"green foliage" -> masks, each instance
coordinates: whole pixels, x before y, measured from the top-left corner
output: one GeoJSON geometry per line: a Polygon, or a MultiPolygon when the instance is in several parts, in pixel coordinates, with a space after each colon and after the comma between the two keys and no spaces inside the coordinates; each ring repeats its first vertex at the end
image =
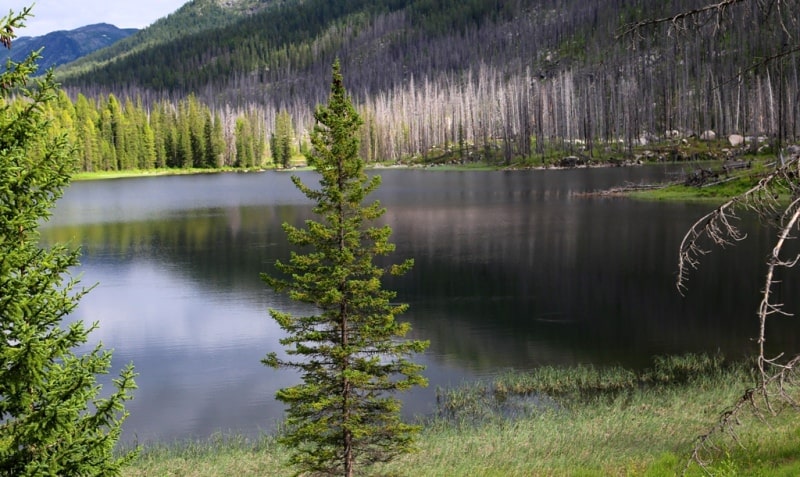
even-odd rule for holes
{"type": "Polygon", "coordinates": [[[284,108],[276,116],[274,130],[275,131],[271,137],[271,149],[274,164],[285,168],[289,167],[291,158],[293,154],[292,143],[293,145],[294,134],[290,115],[284,108]]]}
{"type": "Polygon", "coordinates": [[[400,422],[400,403],[391,393],[427,383],[421,375],[422,367],[407,358],[426,349],[427,342],[402,339],[409,331],[409,324],[395,321],[395,316],[405,310],[407,306],[392,303],[395,293],[382,288],[381,279],[387,273],[399,276],[413,266],[411,260],[384,268],[373,264],[373,258],[391,253],[395,246],[388,241],[391,231],[388,226],[378,227],[367,225],[385,213],[378,202],[364,205],[367,196],[380,185],[380,177],[367,178],[359,151],[358,133],[362,122],[345,91],[337,61],[333,68],[333,81],[328,105],[317,107],[315,117],[318,123],[311,136],[313,150],[308,160],[320,175],[320,189],[313,189],[293,176],[294,184],[315,204],[314,211],[320,221],[308,220],[304,229],[284,224],[290,243],[308,249],[307,253],[293,252],[288,263],[275,264],[284,277],[261,276],[269,286],[297,301],[313,305],[319,313],[311,316],[296,316],[275,310],[270,313],[287,335],[281,342],[296,360],[285,360],[272,353],[263,360],[268,366],[293,368],[300,371],[303,383],[279,390],[277,398],[289,405],[284,442],[294,449],[290,462],[302,471],[349,475],[358,467],[388,460],[411,449],[417,427],[400,422]]]}
{"type": "MultiPolygon", "coordinates": [[[[41,80],[28,79],[36,70],[37,52],[20,63],[12,63],[0,76],[0,253],[0,476],[116,475],[133,454],[115,457],[112,452],[127,414],[123,405],[135,387],[133,367],[127,366],[114,382],[116,390],[108,397],[101,397],[95,375],[108,373],[112,354],[99,345],[84,355],[77,355],[73,350],[87,342],[88,334],[95,328],[76,321],[64,327],[62,322],[75,308],[86,290],[78,288],[78,280],[70,277],[70,269],[78,264],[79,252],[60,245],[45,250],[39,247],[38,227],[68,184],[75,165],[73,151],[67,133],[48,120],[47,109],[59,96],[50,72],[41,80]],[[11,99],[10,91],[14,91],[17,99],[11,99]]],[[[30,8],[19,14],[11,14],[0,21],[0,40],[9,47],[14,31],[29,14],[30,8]]]]}
{"type": "Polygon", "coordinates": [[[227,135],[223,129],[224,121],[220,113],[212,114],[212,110],[192,95],[175,103],[163,101],[145,107],[140,99],[126,99],[123,103],[111,93],[104,99],[90,100],[80,93],[73,103],[62,93],[60,100],[47,105],[46,111],[55,126],[66,130],[79,158],[78,169],[83,172],[143,170],[167,168],[199,169],[206,168],[220,168],[236,164],[238,160],[247,167],[261,166],[265,155],[264,127],[254,112],[242,112],[234,116],[247,126],[227,135]],[[237,148],[247,158],[243,161],[232,153],[237,148]]]}
{"type": "Polygon", "coordinates": [[[265,158],[266,148],[266,141],[263,135],[263,131],[258,125],[258,118],[253,114],[245,114],[237,118],[235,124],[235,138],[236,154],[235,161],[233,165],[237,167],[248,168],[257,168],[262,166],[265,158]]]}

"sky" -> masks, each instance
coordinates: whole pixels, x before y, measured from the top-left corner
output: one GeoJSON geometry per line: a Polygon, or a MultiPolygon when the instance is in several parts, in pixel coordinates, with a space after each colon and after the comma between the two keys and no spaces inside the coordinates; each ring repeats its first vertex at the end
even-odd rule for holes
{"type": "Polygon", "coordinates": [[[40,36],[53,31],[74,29],[83,26],[98,23],[109,23],[121,28],[143,28],[176,10],[189,0],[3,0],[0,4],[0,17],[4,17],[12,10],[17,13],[27,6],[33,5],[32,14],[35,15],[27,20],[26,27],[17,31],[18,36],[40,36]]]}

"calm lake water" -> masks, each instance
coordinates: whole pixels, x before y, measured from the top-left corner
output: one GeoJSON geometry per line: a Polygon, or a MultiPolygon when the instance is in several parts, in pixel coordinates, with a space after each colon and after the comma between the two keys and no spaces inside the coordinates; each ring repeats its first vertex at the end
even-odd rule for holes
{"type": "MultiPolygon", "coordinates": [[[[631,182],[655,182],[679,169],[671,165],[587,170],[497,172],[382,170],[383,184],[375,196],[389,209],[383,219],[392,227],[396,261],[412,256],[416,263],[410,274],[386,282],[411,309],[400,318],[412,322],[414,338],[430,339],[431,347],[418,360],[426,365],[430,386],[404,396],[408,416],[432,412],[436,386],[453,386],[510,368],[529,369],[548,364],[647,367],[655,354],[720,351],[737,358],[753,351],[759,291],[763,283],[764,261],[776,233],[747,218],[741,220],[750,240],[706,257],[699,272],[693,273],[686,298],[679,295],[674,286],[677,248],[687,227],[712,206],[582,196],[586,192],[631,182]]],[[[273,398],[275,391],[296,381],[294,374],[266,369],[259,361],[269,351],[279,351],[280,331],[268,314],[268,308],[303,311],[295,304],[269,291],[259,279],[259,272],[273,272],[275,259],[286,259],[290,253],[281,225],[284,221],[299,225],[311,214],[310,205],[292,185],[288,173],[270,172],[125,179],[74,183],[57,206],[53,219],[41,229],[46,243],[70,241],[83,247],[83,285],[99,284],[82,302],[74,318],[100,324],[91,337],[114,349],[114,368],[133,361],[140,376],[122,439],[141,442],[203,437],[229,431],[250,435],[273,430],[284,410],[273,398]]],[[[770,329],[770,343],[778,349],[798,350],[798,328],[793,319],[777,319],[770,329]]],[[[786,277],[787,308],[797,311],[797,301],[791,300],[798,276],[786,277]]],[[[306,183],[314,183],[314,173],[299,172],[306,183]]]]}

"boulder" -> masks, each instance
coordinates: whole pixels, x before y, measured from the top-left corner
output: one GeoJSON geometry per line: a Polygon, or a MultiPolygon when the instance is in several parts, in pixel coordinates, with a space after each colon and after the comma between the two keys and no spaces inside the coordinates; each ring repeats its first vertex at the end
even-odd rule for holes
{"type": "Polygon", "coordinates": [[[744,138],[742,135],[736,134],[732,134],[728,136],[728,140],[731,146],[734,147],[738,147],[743,145],[744,143],[744,138]]]}
{"type": "Polygon", "coordinates": [[[563,158],[559,162],[559,166],[567,168],[575,167],[583,163],[579,157],[575,156],[568,156],[563,158]]]}
{"type": "Polygon", "coordinates": [[[715,132],[712,130],[706,130],[701,134],[700,139],[704,141],[711,141],[716,140],[717,136],[715,132]]]}

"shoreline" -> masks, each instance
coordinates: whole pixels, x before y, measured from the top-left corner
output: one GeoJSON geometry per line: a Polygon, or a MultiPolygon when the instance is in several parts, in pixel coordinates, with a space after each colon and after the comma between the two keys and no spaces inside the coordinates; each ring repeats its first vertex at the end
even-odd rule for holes
{"type": "MultiPolygon", "coordinates": [[[[484,171],[488,172],[521,171],[575,170],[586,169],[601,169],[617,167],[644,167],[663,164],[663,162],[645,162],[626,164],[602,163],[579,165],[570,167],[553,165],[539,166],[496,166],[483,163],[465,164],[387,164],[381,163],[367,164],[365,170],[382,170],[401,169],[439,171],[484,171]]],[[[315,170],[310,166],[299,166],[285,169],[272,167],[266,167],[251,169],[227,168],[206,169],[202,168],[178,169],[169,168],[142,170],[138,169],[115,171],[75,172],[72,176],[72,181],[104,180],[143,177],[153,177],[179,175],[190,175],[232,173],[296,172],[315,170]]]]}

